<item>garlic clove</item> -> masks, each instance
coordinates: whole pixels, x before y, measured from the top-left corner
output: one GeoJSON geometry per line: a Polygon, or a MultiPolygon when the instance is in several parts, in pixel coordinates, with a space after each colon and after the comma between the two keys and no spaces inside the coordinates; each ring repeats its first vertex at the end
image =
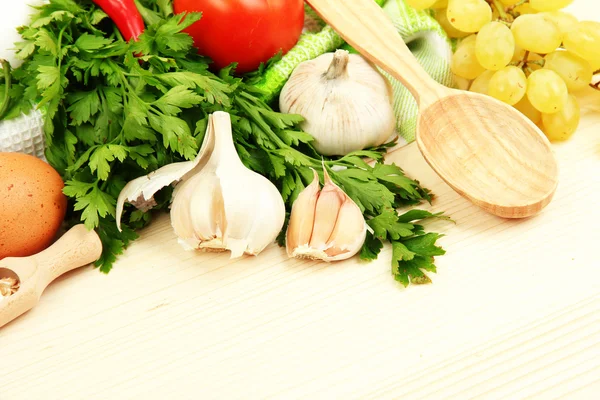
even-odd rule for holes
{"type": "Polygon", "coordinates": [[[174,198],[171,207],[171,224],[183,247],[189,249],[204,248],[214,246],[226,249],[214,239],[222,237],[221,231],[224,221],[223,201],[219,183],[214,173],[197,174],[179,185],[177,194],[174,198]],[[202,190],[195,189],[202,188],[202,190]]]}
{"type": "Polygon", "coordinates": [[[325,250],[328,246],[329,241],[337,221],[339,211],[344,201],[344,196],[340,189],[330,181],[325,184],[320,193],[316,206],[312,235],[310,242],[310,247],[321,250],[325,250]]]}
{"type": "Polygon", "coordinates": [[[119,194],[116,207],[116,220],[119,231],[121,231],[121,219],[124,206],[126,202],[133,204],[136,208],[146,211],[156,205],[153,196],[161,189],[169,185],[186,179],[192,176],[198,171],[203,168],[210,156],[214,143],[214,132],[208,127],[202,146],[194,160],[169,164],[158,169],[145,176],[140,177],[131,181],[126,184],[119,194]]]}
{"type": "Polygon", "coordinates": [[[288,256],[292,257],[293,249],[302,246],[308,246],[312,235],[316,206],[320,191],[319,182],[319,178],[317,172],[313,170],[314,176],[313,181],[301,192],[293,203],[286,235],[286,249],[288,256]]]}
{"type": "MultiPolygon", "coordinates": [[[[246,253],[252,255],[256,255],[273,242],[280,232],[285,221],[285,205],[281,199],[281,195],[275,186],[269,183],[269,190],[265,192],[261,193],[261,198],[260,202],[262,207],[257,208],[258,212],[256,214],[248,236],[248,244],[246,253]]],[[[267,181],[269,180],[259,175],[256,176],[267,181]]],[[[267,187],[267,185],[262,186],[267,187]]]]}
{"type": "Polygon", "coordinates": [[[352,257],[359,251],[366,237],[367,225],[360,209],[354,201],[348,196],[332,181],[324,166],[324,180],[325,184],[322,190],[318,192],[318,184],[314,186],[316,180],[301,192],[293,205],[286,237],[287,241],[286,248],[289,256],[299,258],[318,259],[326,261],[337,261],[352,257]],[[305,224],[312,220],[312,232],[310,238],[306,240],[306,227],[301,222],[305,224]],[[308,199],[316,199],[313,215],[308,199]],[[304,239],[300,241],[301,228],[304,239]],[[297,207],[295,204],[302,201],[297,207]]]}
{"type": "Polygon", "coordinates": [[[332,239],[328,247],[324,252],[330,257],[330,261],[334,261],[340,259],[345,259],[354,255],[359,251],[366,238],[366,225],[362,213],[356,204],[348,198],[340,208],[338,215],[336,225],[331,235],[332,239]]]}
{"type": "Polygon", "coordinates": [[[188,199],[191,195],[193,186],[190,186],[189,183],[194,181],[193,176],[191,179],[178,185],[178,196],[174,196],[171,205],[171,224],[178,239],[178,242],[187,250],[192,250],[196,248],[199,242],[199,238],[195,234],[195,232],[190,222],[192,220],[191,215],[191,208],[187,206],[187,202],[183,199],[188,199]]]}

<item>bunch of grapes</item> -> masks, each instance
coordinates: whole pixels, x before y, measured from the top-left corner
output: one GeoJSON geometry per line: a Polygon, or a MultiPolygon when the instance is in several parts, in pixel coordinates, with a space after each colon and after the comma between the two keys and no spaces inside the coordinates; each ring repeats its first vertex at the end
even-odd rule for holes
{"type": "Polygon", "coordinates": [[[590,86],[598,89],[598,85],[591,85],[593,75],[600,71],[600,22],[579,21],[573,16],[561,10],[574,0],[407,0],[408,4],[417,9],[432,9],[437,20],[451,38],[460,39],[451,62],[451,68],[454,74],[468,81],[470,91],[486,94],[513,106],[540,127],[550,140],[566,140],[574,133],[579,123],[580,110],[577,98],[572,94],[590,86]]]}

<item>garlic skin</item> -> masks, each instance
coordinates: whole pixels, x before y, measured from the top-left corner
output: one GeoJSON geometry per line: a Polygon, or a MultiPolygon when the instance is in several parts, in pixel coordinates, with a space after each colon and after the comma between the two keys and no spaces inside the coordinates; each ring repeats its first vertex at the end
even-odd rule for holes
{"type": "Polygon", "coordinates": [[[286,236],[286,249],[289,257],[325,260],[327,262],[347,259],[355,255],[361,248],[366,238],[367,226],[361,211],[354,201],[332,181],[324,167],[324,187],[319,191],[319,177],[315,171],[312,183],[303,190],[293,204],[286,236]]]}
{"type": "Polygon", "coordinates": [[[382,144],[393,138],[396,121],[392,106],[392,89],[386,78],[370,63],[360,55],[350,54],[344,50],[338,50],[334,53],[327,53],[298,65],[283,88],[279,98],[280,110],[285,113],[299,114],[305,119],[300,127],[315,138],[313,145],[322,155],[344,155],[350,152],[382,144]]]}
{"type": "Polygon", "coordinates": [[[134,179],[126,184],[119,194],[116,207],[116,220],[119,231],[121,231],[121,218],[125,202],[132,204],[137,208],[143,211],[147,211],[156,205],[153,197],[159,190],[168,185],[180,182],[192,176],[202,168],[206,164],[214,146],[214,136],[208,127],[202,146],[194,160],[169,164],[158,169],[145,176],[134,179]]]}
{"type": "Polygon", "coordinates": [[[285,205],[277,188],[266,178],[246,168],[237,154],[233,141],[230,116],[225,112],[215,112],[209,118],[207,130],[202,148],[193,162],[185,162],[168,165],[156,171],[153,176],[141,177],[129,183],[119,197],[117,221],[119,222],[123,205],[120,200],[144,202],[149,200],[148,195],[154,194],[159,185],[165,186],[175,181],[179,181],[174,190],[170,213],[172,225],[181,245],[188,250],[199,249],[210,251],[231,251],[231,258],[239,257],[245,254],[256,255],[276,239],[283,226],[285,218],[285,205]]]}

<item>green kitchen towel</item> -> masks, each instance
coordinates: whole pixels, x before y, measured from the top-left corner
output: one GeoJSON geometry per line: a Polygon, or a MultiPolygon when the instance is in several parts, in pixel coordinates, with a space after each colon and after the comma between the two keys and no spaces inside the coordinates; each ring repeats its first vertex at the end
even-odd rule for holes
{"type": "MultiPolygon", "coordinates": [[[[406,43],[413,54],[433,79],[446,86],[454,86],[453,76],[450,70],[450,61],[452,53],[450,41],[442,28],[428,11],[417,11],[406,4],[404,0],[375,0],[391,19],[398,32],[406,43]]],[[[265,98],[268,102],[275,99],[296,66],[302,62],[313,59],[324,53],[333,51],[339,48],[343,48],[354,51],[332,28],[324,23],[313,11],[310,7],[306,6],[305,31],[301,36],[296,46],[278,61],[272,64],[265,72],[257,86],[266,93],[265,98]]],[[[417,110],[417,103],[407,89],[398,81],[382,70],[380,70],[389,80],[392,86],[394,97],[394,109],[397,120],[397,131],[402,138],[408,142],[414,141],[415,137],[417,110]]]]}

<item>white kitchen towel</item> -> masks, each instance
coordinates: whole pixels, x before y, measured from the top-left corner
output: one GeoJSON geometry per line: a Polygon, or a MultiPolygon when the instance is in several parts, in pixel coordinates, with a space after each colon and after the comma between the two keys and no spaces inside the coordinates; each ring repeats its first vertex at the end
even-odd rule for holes
{"type": "MultiPolygon", "coordinates": [[[[44,155],[43,114],[39,111],[32,111],[28,114],[13,119],[0,122],[0,152],[20,152],[30,154],[45,159],[44,155]]],[[[14,68],[20,65],[20,61],[15,57],[15,53],[12,49],[14,44],[20,37],[16,29],[17,27],[28,23],[30,14],[34,11],[30,6],[41,5],[46,0],[0,0],[0,58],[8,60],[14,68]]]]}
{"type": "Polygon", "coordinates": [[[33,110],[27,115],[22,115],[16,118],[0,122],[0,152],[19,152],[33,155],[44,160],[44,150],[45,146],[43,129],[44,123],[43,113],[38,110],[33,110]]]}

